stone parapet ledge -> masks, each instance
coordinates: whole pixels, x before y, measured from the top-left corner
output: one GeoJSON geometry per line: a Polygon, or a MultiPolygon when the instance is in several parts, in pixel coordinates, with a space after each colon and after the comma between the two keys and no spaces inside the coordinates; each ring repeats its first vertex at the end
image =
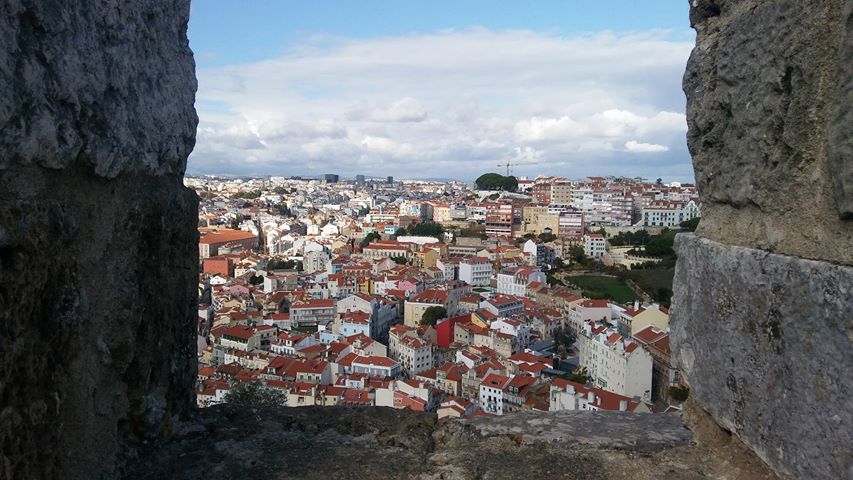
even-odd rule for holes
{"type": "Polygon", "coordinates": [[[142,480],[227,478],[232,479],[411,479],[450,480],[542,478],[555,479],[683,480],[702,479],[777,479],[760,461],[742,447],[696,444],[679,414],[652,414],[577,412],[522,412],[501,417],[484,417],[466,421],[458,420],[438,421],[435,414],[385,408],[316,407],[278,408],[255,410],[229,404],[199,410],[192,421],[178,425],[170,442],[143,449],[137,460],[126,467],[126,479],[142,480]]]}
{"type": "Polygon", "coordinates": [[[853,410],[850,399],[853,392],[853,356],[851,352],[853,332],[853,267],[777,254],[750,248],[727,245],[690,234],[681,234],[676,237],[677,262],[674,285],[673,307],[670,321],[673,356],[691,387],[691,397],[719,424],[736,435],[777,471],[798,478],[849,478],[853,453],[853,410]]]}
{"type": "Polygon", "coordinates": [[[479,417],[465,422],[483,436],[511,436],[521,443],[527,445],[538,445],[545,444],[567,448],[591,448],[628,449],[640,451],[657,451],[680,446],[690,445],[693,438],[692,434],[686,427],[680,415],[643,413],[629,414],[614,412],[565,411],[547,413],[528,411],[497,417],[479,417]]]}

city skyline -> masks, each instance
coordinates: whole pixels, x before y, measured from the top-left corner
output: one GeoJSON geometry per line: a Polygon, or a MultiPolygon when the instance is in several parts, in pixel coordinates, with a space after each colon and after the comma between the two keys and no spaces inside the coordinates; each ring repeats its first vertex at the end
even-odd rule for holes
{"type": "Polygon", "coordinates": [[[199,82],[196,104],[200,120],[196,147],[188,162],[189,175],[319,175],[326,173],[404,178],[450,178],[468,182],[487,171],[505,172],[498,164],[517,162],[512,172],[518,176],[561,175],[578,178],[590,175],[625,175],[692,183],[693,171],[684,136],[686,131],[681,76],[693,39],[680,2],[662,2],[652,10],[637,14],[625,1],[593,6],[540,2],[533,10],[509,5],[489,9],[480,1],[459,6],[431,4],[429,9],[370,1],[358,9],[345,5],[315,7],[300,3],[283,7],[262,3],[240,10],[215,2],[193,3],[189,29],[190,45],[195,52],[199,82]]]}

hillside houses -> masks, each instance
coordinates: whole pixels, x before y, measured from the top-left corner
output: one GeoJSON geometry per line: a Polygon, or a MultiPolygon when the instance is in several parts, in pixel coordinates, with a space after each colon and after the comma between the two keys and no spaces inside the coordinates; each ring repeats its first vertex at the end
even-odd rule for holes
{"type": "Polygon", "coordinates": [[[472,198],[470,188],[463,184],[371,184],[371,188],[304,180],[198,182],[207,193],[201,226],[198,324],[199,346],[197,401],[202,406],[227,402],[229,391],[251,384],[277,394],[283,406],[365,407],[380,406],[435,412],[443,419],[512,414],[521,411],[649,411],[651,402],[668,402],[669,389],[685,385],[670,359],[667,308],[655,303],[618,304],[610,300],[583,298],[578,291],[554,284],[551,272],[559,255],[582,243],[589,226],[630,225],[634,199],[650,211],[664,201],[691,202],[691,189],[661,186],[629,188],[620,180],[573,181],[545,176],[529,180],[530,198],[472,198]],[[279,192],[250,200],[230,198],[232,194],[250,188],[262,191],[278,187],[279,192]],[[570,381],[575,361],[591,376],[589,385],[570,381]],[[443,309],[442,317],[424,321],[424,313],[435,306],[443,309]]]}

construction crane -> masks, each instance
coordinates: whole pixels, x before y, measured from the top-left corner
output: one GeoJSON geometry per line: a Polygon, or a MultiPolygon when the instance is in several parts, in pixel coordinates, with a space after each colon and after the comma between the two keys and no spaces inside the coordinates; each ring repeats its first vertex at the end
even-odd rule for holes
{"type": "Polygon", "coordinates": [[[511,168],[511,167],[516,166],[536,165],[539,162],[522,162],[520,163],[516,162],[514,163],[509,160],[504,164],[498,164],[497,166],[506,168],[506,176],[510,176],[511,168]]]}

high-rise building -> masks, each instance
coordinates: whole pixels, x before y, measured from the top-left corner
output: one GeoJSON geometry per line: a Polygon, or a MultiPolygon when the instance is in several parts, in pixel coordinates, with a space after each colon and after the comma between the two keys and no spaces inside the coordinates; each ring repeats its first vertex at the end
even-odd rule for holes
{"type": "Polygon", "coordinates": [[[365,182],[365,176],[363,175],[356,175],[356,184],[361,185],[363,185],[365,182]]]}
{"type": "Polygon", "coordinates": [[[335,174],[325,174],[323,177],[325,182],[328,183],[337,183],[339,180],[339,175],[335,174]]]}
{"type": "Polygon", "coordinates": [[[394,179],[393,176],[388,176],[386,180],[387,185],[388,184],[392,184],[394,183],[394,179]]]}

